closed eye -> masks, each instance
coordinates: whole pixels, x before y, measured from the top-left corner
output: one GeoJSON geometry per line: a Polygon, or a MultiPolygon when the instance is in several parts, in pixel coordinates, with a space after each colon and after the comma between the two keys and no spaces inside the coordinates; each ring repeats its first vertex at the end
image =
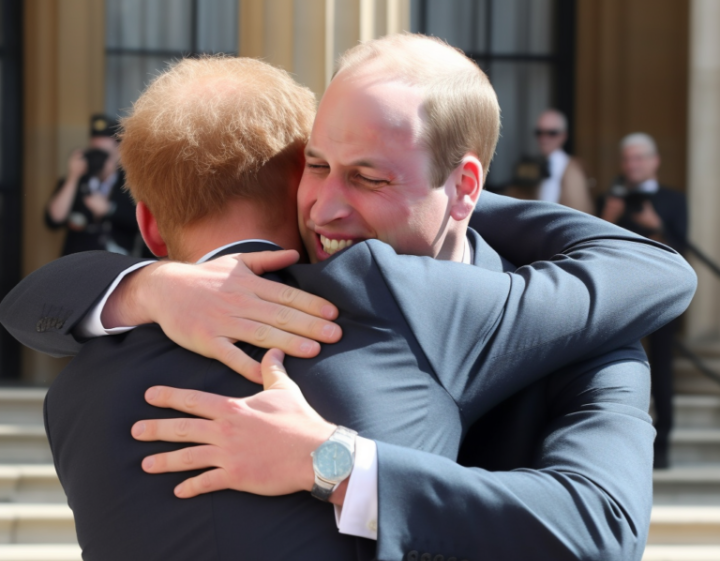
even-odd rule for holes
{"type": "Polygon", "coordinates": [[[361,174],[357,174],[357,179],[363,182],[372,186],[377,187],[386,185],[390,183],[388,180],[380,179],[375,179],[369,178],[361,174]]]}

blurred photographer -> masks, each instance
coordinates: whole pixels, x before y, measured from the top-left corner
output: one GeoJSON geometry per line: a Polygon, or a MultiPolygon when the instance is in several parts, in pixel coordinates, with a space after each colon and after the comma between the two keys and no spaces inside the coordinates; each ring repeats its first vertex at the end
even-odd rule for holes
{"type": "MultiPolygon", "coordinates": [[[[688,227],[687,199],[683,193],[661,186],[658,181],[657,174],[661,162],[654,139],[645,133],[635,133],[627,136],[620,142],[621,169],[622,173],[607,195],[599,200],[598,212],[600,217],[641,235],[669,245],[680,252],[684,251],[688,227]]],[[[649,357],[652,370],[652,392],[655,403],[655,426],[657,433],[655,444],[655,469],[669,467],[668,441],[673,422],[672,396],[673,392],[672,362],[673,358],[673,339],[679,323],[675,320],[649,336],[649,357]]]]}
{"type": "Polygon", "coordinates": [[[129,194],[123,189],[124,175],[119,165],[118,141],[115,137],[117,122],[103,115],[95,115],[91,118],[89,147],[85,150],[75,150],[69,158],[67,177],[61,179],[46,208],[46,223],[51,229],[66,228],[67,232],[62,255],[91,250],[105,250],[126,254],[132,252],[138,232],[135,216],[135,206],[129,194]]]}

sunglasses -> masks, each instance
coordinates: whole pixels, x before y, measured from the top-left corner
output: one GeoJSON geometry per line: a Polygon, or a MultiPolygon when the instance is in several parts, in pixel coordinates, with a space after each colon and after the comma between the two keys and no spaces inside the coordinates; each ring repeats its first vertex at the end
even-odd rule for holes
{"type": "Polygon", "coordinates": [[[543,129],[537,128],[534,132],[536,137],[547,136],[552,137],[556,137],[562,134],[562,131],[557,129],[543,129]]]}

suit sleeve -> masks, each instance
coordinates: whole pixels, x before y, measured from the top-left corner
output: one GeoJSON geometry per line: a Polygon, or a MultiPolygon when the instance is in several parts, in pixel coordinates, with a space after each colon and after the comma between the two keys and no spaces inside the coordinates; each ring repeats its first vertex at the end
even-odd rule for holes
{"type": "Polygon", "coordinates": [[[614,239],[642,244],[672,252],[669,248],[657,242],[644,238],[603,220],[556,204],[537,201],[523,201],[483,191],[469,225],[478,232],[489,245],[505,258],[519,267],[537,261],[550,259],[569,250],[576,245],[589,241],[614,239]]]}
{"type": "Polygon", "coordinates": [[[145,260],[101,251],[75,253],[56,260],[33,272],[20,282],[0,303],[0,323],[22,344],[38,351],[55,356],[71,356],[77,354],[83,343],[73,335],[73,330],[120,273],[135,264],[145,260]]]}
{"type": "Polygon", "coordinates": [[[647,411],[649,403],[649,369],[639,347],[624,349],[553,375],[547,385],[549,419],[545,433],[530,465],[509,471],[488,471],[478,468],[466,468],[440,456],[378,442],[379,508],[377,558],[384,561],[417,558],[426,553],[471,561],[487,559],[569,560],[641,560],[648,532],[652,499],[652,444],[655,433],[647,411]]]}
{"type": "MultiPolygon", "coordinates": [[[[499,273],[465,265],[391,255],[392,250],[376,242],[369,243],[384,279],[442,384],[458,403],[466,421],[472,422],[496,403],[543,376],[580,359],[589,358],[634,342],[651,333],[681,314],[689,304],[695,289],[696,279],[694,272],[680,255],[664,245],[653,243],[579,212],[565,211],[555,216],[549,227],[549,246],[560,252],[549,257],[538,247],[534,253],[545,260],[521,267],[514,273],[499,273]],[[493,395],[494,403],[482,396],[493,395]]],[[[514,242],[516,246],[534,245],[530,239],[544,229],[538,222],[514,242]]],[[[525,259],[531,257],[520,250],[513,256],[525,259]]]]}

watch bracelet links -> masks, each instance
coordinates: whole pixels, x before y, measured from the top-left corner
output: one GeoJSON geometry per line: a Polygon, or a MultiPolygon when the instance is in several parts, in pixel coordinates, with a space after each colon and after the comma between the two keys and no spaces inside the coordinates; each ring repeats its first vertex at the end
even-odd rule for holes
{"type": "MultiPolygon", "coordinates": [[[[311,494],[315,498],[328,502],[332,494],[342,481],[335,484],[322,479],[316,474],[311,494]]],[[[328,438],[326,442],[333,441],[345,443],[351,450],[354,458],[356,437],[358,433],[351,429],[338,425],[332,435],[328,438]]]]}

